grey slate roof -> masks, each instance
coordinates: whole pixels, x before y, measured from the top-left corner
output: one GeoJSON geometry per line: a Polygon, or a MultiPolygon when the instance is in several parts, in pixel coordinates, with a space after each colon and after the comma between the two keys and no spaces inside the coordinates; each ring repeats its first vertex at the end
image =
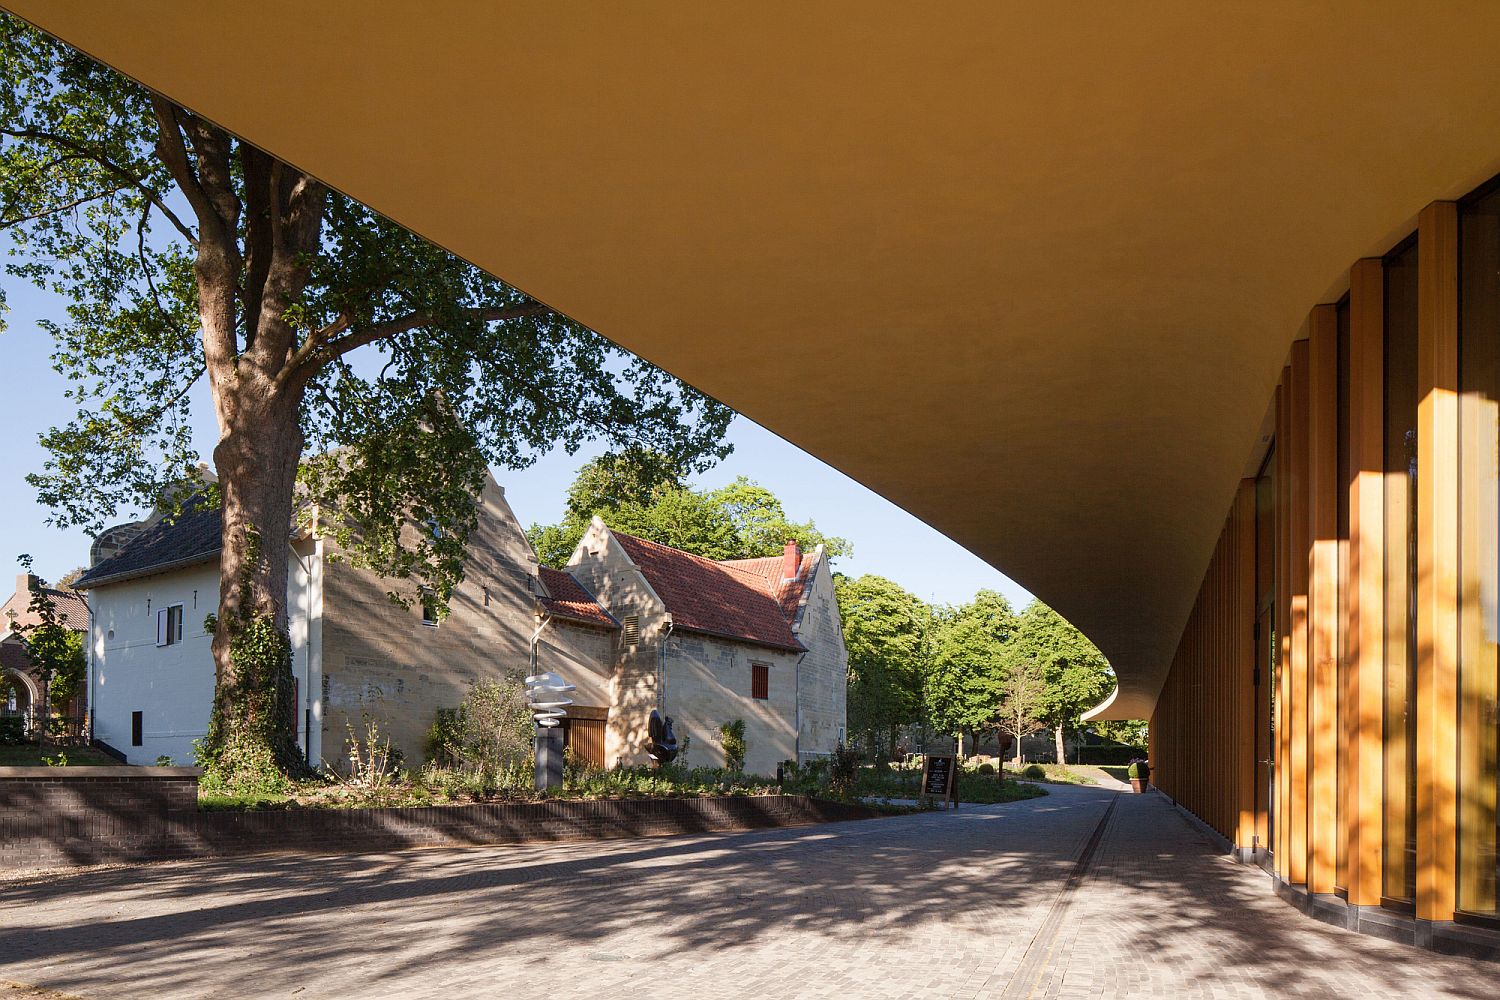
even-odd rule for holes
{"type": "Polygon", "coordinates": [[[216,507],[204,507],[201,501],[190,501],[181,514],[171,521],[163,519],[146,528],[117,554],[94,565],[73,585],[77,589],[84,590],[100,585],[162,572],[207,561],[219,552],[222,546],[222,528],[220,510],[216,507]]]}

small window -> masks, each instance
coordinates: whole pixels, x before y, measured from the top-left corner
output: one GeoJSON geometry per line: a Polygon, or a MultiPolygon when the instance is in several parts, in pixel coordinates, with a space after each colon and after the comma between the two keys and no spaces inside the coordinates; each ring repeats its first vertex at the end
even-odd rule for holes
{"type": "Polygon", "coordinates": [[[184,609],[182,604],[176,604],[159,610],[157,614],[157,646],[168,646],[180,643],[183,637],[183,621],[184,609]]]}
{"type": "Polygon", "coordinates": [[[638,644],[640,640],[640,620],[638,615],[626,615],[622,620],[623,641],[628,645],[638,644]]]}
{"type": "Polygon", "coordinates": [[[134,711],[131,716],[132,738],[132,746],[138,747],[143,745],[143,711],[134,711]]]}
{"type": "Polygon", "coordinates": [[[752,695],[753,699],[766,700],[769,696],[769,668],[766,664],[753,663],[752,668],[752,695]]]}
{"type": "Polygon", "coordinates": [[[421,602],[422,622],[425,626],[437,627],[439,623],[437,602],[434,595],[424,591],[421,602]]]}

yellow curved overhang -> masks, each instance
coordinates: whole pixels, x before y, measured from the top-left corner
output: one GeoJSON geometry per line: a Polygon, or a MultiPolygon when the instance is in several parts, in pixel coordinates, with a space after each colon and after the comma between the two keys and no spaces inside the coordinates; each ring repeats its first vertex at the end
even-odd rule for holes
{"type": "Polygon", "coordinates": [[[1494,71],[1500,4],[1383,2],[835,4],[537,3],[219,3],[4,0],[4,6],[333,184],[665,367],[876,490],[990,561],[1080,625],[1110,657],[1122,681],[1109,716],[1149,714],[1239,478],[1246,472],[1285,352],[1311,305],[1339,294],[1351,261],[1389,248],[1428,200],[1458,196],[1500,169],[1500,91],[1494,71]]]}

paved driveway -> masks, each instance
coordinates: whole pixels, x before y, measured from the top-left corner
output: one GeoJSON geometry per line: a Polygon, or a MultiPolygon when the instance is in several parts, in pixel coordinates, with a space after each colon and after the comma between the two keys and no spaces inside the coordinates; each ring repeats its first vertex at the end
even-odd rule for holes
{"type": "Polygon", "coordinates": [[[1259,997],[1314,996],[1494,998],[1500,966],[1442,957],[1341,931],[1309,920],[1271,896],[1263,874],[1223,860],[1160,796],[1118,795],[1112,790],[1053,786],[1048,798],[935,814],[747,834],[518,848],[444,849],[369,856],[272,857],[96,870],[0,888],[0,978],[84,997],[587,997],[676,1000],[704,997],[1259,997]]]}

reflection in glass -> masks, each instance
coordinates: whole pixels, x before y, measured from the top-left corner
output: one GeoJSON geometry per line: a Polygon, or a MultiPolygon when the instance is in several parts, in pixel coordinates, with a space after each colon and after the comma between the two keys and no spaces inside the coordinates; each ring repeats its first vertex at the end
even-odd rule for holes
{"type": "Polygon", "coordinates": [[[1383,895],[1392,899],[1413,900],[1415,893],[1416,787],[1415,777],[1416,567],[1418,292],[1417,242],[1414,236],[1385,259],[1385,421],[1384,444],[1385,500],[1385,615],[1383,895]]]}
{"type": "Polygon", "coordinates": [[[1460,219],[1460,480],[1460,607],[1458,779],[1458,909],[1491,915],[1496,911],[1497,851],[1497,693],[1497,643],[1500,639],[1500,581],[1496,566],[1500,559],[1500,479],[1496,444],[1500,438],[1500,192],[1477,199],[1463,206],[1460,219]]]}

